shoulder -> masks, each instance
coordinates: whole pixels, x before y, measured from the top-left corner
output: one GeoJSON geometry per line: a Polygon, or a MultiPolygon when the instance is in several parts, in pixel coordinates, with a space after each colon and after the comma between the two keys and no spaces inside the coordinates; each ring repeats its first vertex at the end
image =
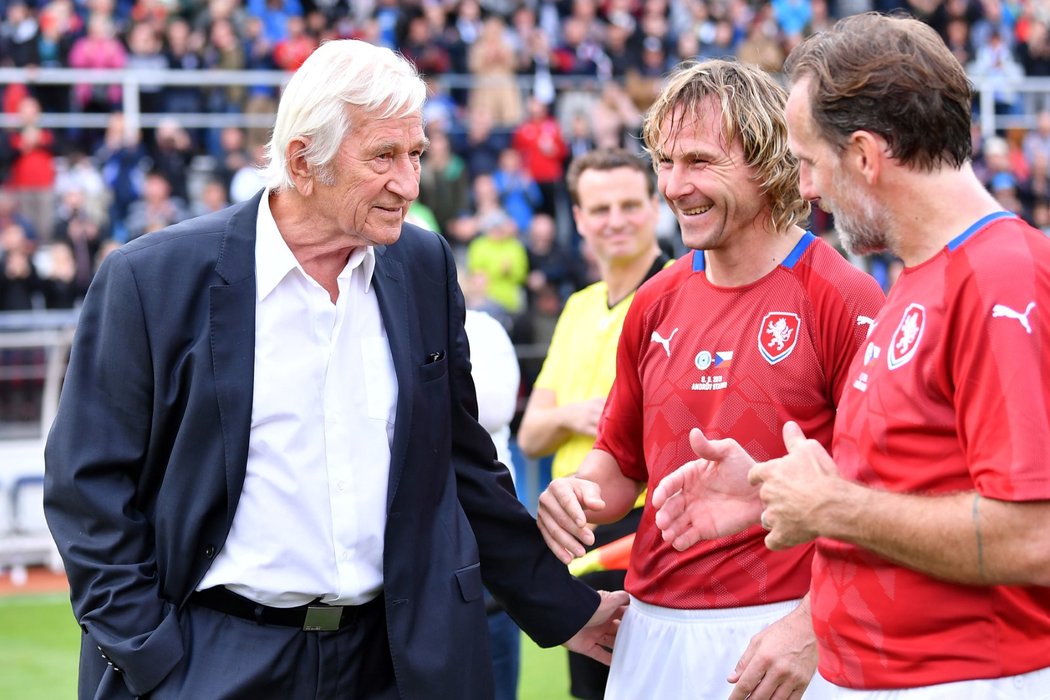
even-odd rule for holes
{"type": "Polygon", "coordinates": [[[702,272],[694,270],[694,256],[703,253],[699,251],[692,251],[675,260],[669,262],[664,268],[644,282],[635,293],[634,305],[648,304],[676,289],[685,282],[687,278],[694,274],[703,274],[702,272]]]}
{"type": "Polygon", "coordinates": [[[1018,218],[1011,217],[998,220],[976,233],[953,250],[950,244],[946,275],[949,292],[971,284],[976,285],[983,297],[994,291],[1015,292],[1046,289],[1050,280],[1050,238],[1018,218]]]}
{"type": "Polygon", "coordinates": [[[245,202],[217,212],[186,220],[163,229],[143,235],[118,248],[117,252],[134,265],[147,265],[154,262],[176,266],[204,257],[213,258],[219,254],[224,238],[234,217],[247,209],[245,202]]]}
{"type": "Polygon", "coordinates": [[[593,307],[597,300],[607,304],[607,284],[603,281],[597,281],[571,294],[566,301],[562,314],[563,317],[567,312],[572,312],[580,309],[593,307]]]}
{"type": "Polygon", "coordinates": [[[465,326],[469,336],[479,335],[492,336],[507,336],[506,331],[501,323],[487,312],[474,309],[467,309],[465,317],[465,326]]]}
{"type": "Polygon", "coordinates": [[[853,264],[837,250],[822,239],[816,237],[800,260],[802,264],[796,267],[801,271],[808,271],[833,284],[840,283],[851,283],[878,286],[873,277],[853,264]]]}
{"type": "Polygon", "coordinates": [[[1007,217],[993,222],[959,245],[958,250],[962,255],[952,253],[950,264],[963,261],[975,268],[990,267],[1021,262],[1026,265],[1046,262],[1050,248],[1050,238],[1017,217],[1007,217]]]}
{"type": "Polygon", "coordinates": [[[465,318],[465,329],[473,350],[476,351],[483,348],[487,351],[500,347],[509,347],[513,350],[512,342],[504,326],[495,318],[486,312],[467,308],[465,318]]]}
{"type": "Polygon", "coordinates": [[[439,234],[412,224],[405,223],[402,228],[401,235],[395,243],[381,247],[382,250],[403,258],[410,258],[414,256],[435,256],[442,257],[450,250],[444,238],[439,234]]]}
{"type": "Polygon", "coordinates": [[[880,308],[886,296],[882,288],[872,275],[856,266],[835,249],[817,237],[797,263],[789,270],[795,277],[804,294],[814,303],[820,305],[824,302],[849,306],[858,305],[864,307],[880,308]]]}
{"type": "Polygon", "coordinates": [[[455,267],[451,250],[446,240],[439,234],[411,224],[405,223],[399,238],[394,244],[376,247],[377,265],[386,265],[391,262],[401,266],[410,278],[422,276],[428,279],[446,279],[455,267]]]}

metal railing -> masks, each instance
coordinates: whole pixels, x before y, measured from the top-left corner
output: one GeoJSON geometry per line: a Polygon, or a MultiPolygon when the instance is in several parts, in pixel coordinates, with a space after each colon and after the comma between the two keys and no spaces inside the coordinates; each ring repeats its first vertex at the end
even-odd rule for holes
{"type": "MultiPolygon", "coordinates": [[[[143,127],[155,127],[163,120],[174,118],[187,128],[219,128],[229,126],[248,128],[267,128],[273,125],[274,114],[213,114],[205,112],[183,113],[145,113],[141,111],[140,91],[143,87],[188,86],[207,88],[264,86],[281,89],[292,75],[284,71],[262,70],[233,71],[229,70],[90,70],[67,68],[0,68],[0,84],[47,85],[119,85],[122,89],[121,111],[125,114],[125,130],[131,134],[143,127]]],[[[1034,126],[1039,109],[1050,106],[1050,78],[1041,77],[1012,80],[973,79],[977,97],[975,110],[985,137],[1007,128],[1030,128],[1034,126]],[[1020,93],[1020,112],[1013,114],[995,114],[995,92],[1004,90],[1020,93]]],[[[44,113],[38,125],[48,128],[106,128],[108,115],[95,113],[44,113]]],[[[551,80],[556,90],[583,89],[599,89],[594,77],[553,76],[551,80]]],[[[468,88],[478,84],[474,76],[467,74],[443,74],[435,77],[436,84],[451,89],[468,88]]],[[[20,125],[18,115],[0,113],[0,127],[8,128],[20,125]]],[[[521,76],[516,79],[524,95],[529,93],[536,80],[531,76],[521,76]]]]}
{"type": "MultiPolygon", "coordinates": [[[[40,394],[39,421],[4,424],[0,416],[0,499],[14,500],[9,492],[15,479],[43,474],[43,441],[54,419],[76,324],[79,317],[79,310],[41,310],[26,312],[0,312],[0,359],[6,350],[37,349],[41,351],[42,364],[21,367],[0,360],[0,392],[8,391],[11,381],[38,381],[40,394]]],[[[523,478],[518,485],[518,491],[524,503],[534,512],[538,493],[545,485],[541,480],[539,462],[518,454],[523,478]]],[[[540,364],[545,358],[548,346],[544,343],[515,345],[518,361],[540,364]]],[[[0,522],[0,570],[5,566],[3,552],[13,544],[6,540],[2,522],[0,522]]]]}
{"type": "Polygon", "coordinates": [[[48,310],[50,311],[0,312],[0,357],[6,351],[25,349],[40,349],[43,353],[44,361],[42,366],[16,367],[6,362],[0,364],[0,390],[4,390],[3,383],[15,380],[42,380],[39,422],[39,436],[44,437],[54,419],[57,409],[59,394],[79,312],[75,310],[48,310]]]}

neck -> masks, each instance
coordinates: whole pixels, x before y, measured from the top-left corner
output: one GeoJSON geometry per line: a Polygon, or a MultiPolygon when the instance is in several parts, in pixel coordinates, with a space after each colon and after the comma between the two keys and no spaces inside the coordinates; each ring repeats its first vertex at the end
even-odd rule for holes
{"type": "Polygon", "coordinates": [[[306,201],[296,191],[290,190],[270,195],[269,205],[279,231],[293,255],[307,274],[321,285],[329,294],[334,304],[338,296],[338,278],[353,251],[363,243],[358,238],[343,235],[338,231],[332,232],[319,222],[309,207],[300,206],[306,201]]]}
{"type": "Polygon", "coordinates": [[[773,232],[757,227],[751,228],[743,238],[737,238],[732,245],[704,251],[696,251],[705,256],[705,272],[708,279],[714,285],[725,287],[736,287],[751,284],[764,277],[781,264],[805,233],[803,229],[797,226],[793,226],[785,231],[773,232]]]}
{"type": "Polygon", "coordinates": [[[933,257],[951,241],[979,219],[1003,208],[977,179],[970,164],[966,163],[958,170],[945,167],[934,173],[918,173],[908,170],[901,170],[898,177],[887,188],[885,196],[880,197],[880,206],[887,206],[891,230],[888,237],[894,252],[908,267],[920,264],[933,257]]]}
{"type": "Polygon", "coordinates": [[[601,275],[607,286],[607,300],[610,308],[628,296],[640,286],[660,252],[655,244],[652,249],[643,254],[626,261],[611,261],[601,266],[601,275]]]}

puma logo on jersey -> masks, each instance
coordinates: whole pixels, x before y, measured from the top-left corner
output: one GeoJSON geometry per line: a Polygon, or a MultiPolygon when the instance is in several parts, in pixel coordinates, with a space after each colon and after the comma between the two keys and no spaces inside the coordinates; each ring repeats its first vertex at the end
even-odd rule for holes
{"type": "Polygon", "coordinates": [[[874,318],[863,315],[858,315],[856,322],[858,326],[867,326],[867,332],[866,337],[870,337],[875,327],[876,323],[874,318]]]}
{"type": "Polygon", "coordinates": [[[656,342],[663,346],[664,349],[668,358],[670,357],[670,343],[673,336],[680,330],[676,327],[666,339],[661,336],[658,331],[653,331],[651,335],[651,342],[656,342]]]}
{"type": "Polygon", "coordinates": [[[1029,302],[1023,314],[1011,308],[1001,304],[997,304],[993,306],[992,313],[993,318],[1003,317],[1015,319],[1022,325],[1028,334],[1032,334],[1032,329],[1028,317],[1031,312],[1036,306],[1035,302],[1029,302]]]}

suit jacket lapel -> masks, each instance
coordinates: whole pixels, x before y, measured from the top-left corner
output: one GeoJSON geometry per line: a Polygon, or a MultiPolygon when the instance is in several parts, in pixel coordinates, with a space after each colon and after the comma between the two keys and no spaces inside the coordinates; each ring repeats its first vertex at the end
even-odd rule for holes
{"type": "Polygon", "coordinates": [[[230,216],[215,271],[226,283],[210,287],[210,332],[216,391],[224,446],[228,504],[227,527],[231,524],[245,478],[253,397],[256,299],[255,254],[256,220],[261,194],[249,200],[230,216]]]}
{"type": "Polygon", "coordinates": [[[388,247],[376,247],[376,265],[373,277],[373,283],[389,344],[398,385],[398,393],[388,487],[387,508],[391,506],[405,463],[413,402],[412,398],[416,380],[411,354],[413,343],[412,333],[415,326],[409,322],[409,302],[404,285],[402,264],[388,247]]]}

